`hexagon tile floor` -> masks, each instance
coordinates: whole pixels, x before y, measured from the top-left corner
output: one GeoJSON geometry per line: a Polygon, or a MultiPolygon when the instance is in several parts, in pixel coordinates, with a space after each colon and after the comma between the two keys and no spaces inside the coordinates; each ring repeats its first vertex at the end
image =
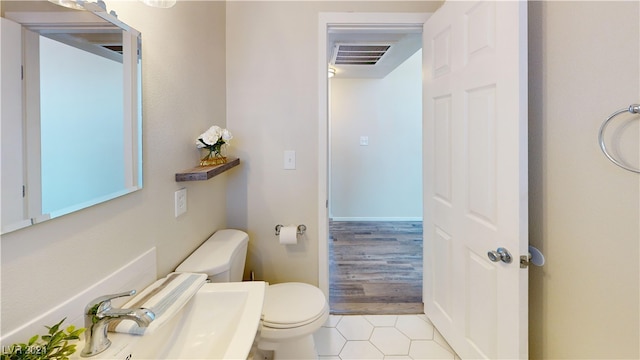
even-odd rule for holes
{"type": "Polygon", "coordinates": [[[320,360],[363,360],[386,359],[447,359],[451,360],[458,359],[455,353],[429,321],[424,314],[414,315],[331,315],[326,324],[313,335],[320,360]]]}

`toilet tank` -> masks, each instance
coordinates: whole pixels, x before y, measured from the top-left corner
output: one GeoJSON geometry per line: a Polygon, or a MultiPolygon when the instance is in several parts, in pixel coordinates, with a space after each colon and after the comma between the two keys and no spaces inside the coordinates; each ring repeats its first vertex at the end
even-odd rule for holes
{"type": "Polygon", "coordinates": [[[248,244],[248,234],[242,231],[233,229],[224,229],[216,232],[210,237],[176,268],[176,272],[182,272],[205,273],[211,282],[237,282],[242,281],[243,276],[248,244]]]}

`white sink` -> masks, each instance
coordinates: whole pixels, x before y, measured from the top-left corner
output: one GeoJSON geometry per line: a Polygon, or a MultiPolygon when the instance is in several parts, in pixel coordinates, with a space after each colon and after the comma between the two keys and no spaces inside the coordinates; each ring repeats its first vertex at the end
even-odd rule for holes
{"type": "Polygon", "coordinates": [[[102,353],[89,358],[81,358],[79,355],[85,343],[78,343],[75,359],[120,359],[124,360],[149,359],[246,359],[252,346],[261,318],[266,282],[238,282],[236,283],[205,283],[188,303],[174,317],[150,334],[140,336],[118,333],[107,333],[112,345],[102,353]]]}

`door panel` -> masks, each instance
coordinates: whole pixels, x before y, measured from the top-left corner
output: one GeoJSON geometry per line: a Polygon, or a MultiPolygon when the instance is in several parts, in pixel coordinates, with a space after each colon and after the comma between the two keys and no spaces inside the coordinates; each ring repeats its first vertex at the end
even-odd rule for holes
{"type": "Polygon", "coordinates": [[[434,174],[435,180],[435,193],[439,200],[449,204],[451,203],[451,147],[452,143],[451,134],[451,96],[445,96],[434,100],[434,112],[439,120],[435,125],[434,147],[435,157],[435,170],[434,174]]]}
{"type": "Polygon", "coordinates": [[[527,358],[527,270],[519,267],[519,256],[528,254],[527,223],[527,114],[526,2],[453,1],[445,3],[425,24],[423,38],[424,84],[424,241],[424,291],[425,313],[462,358],[527,358]],[[510,263],[490,261],[487,252],[503,247],[511,252],[514,260],[510,263]]]}

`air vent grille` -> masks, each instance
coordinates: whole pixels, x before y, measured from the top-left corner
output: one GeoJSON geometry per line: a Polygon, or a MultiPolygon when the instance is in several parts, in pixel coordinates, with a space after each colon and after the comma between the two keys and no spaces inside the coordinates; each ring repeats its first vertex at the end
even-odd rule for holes
{"type": "Polygon", "coordinates": [[[123,46],[121,45],[102,45],[103,48],[116,52],[120,54],[123,54],[123,46]]]}
{"type": "Polygon", "coordinates": [[[334,64],[339,65],[375,65],[384,56],[391,46],[392,45],[371,45],[349,44],[341,44],[336,46],[334,60],[334,64]]]}

